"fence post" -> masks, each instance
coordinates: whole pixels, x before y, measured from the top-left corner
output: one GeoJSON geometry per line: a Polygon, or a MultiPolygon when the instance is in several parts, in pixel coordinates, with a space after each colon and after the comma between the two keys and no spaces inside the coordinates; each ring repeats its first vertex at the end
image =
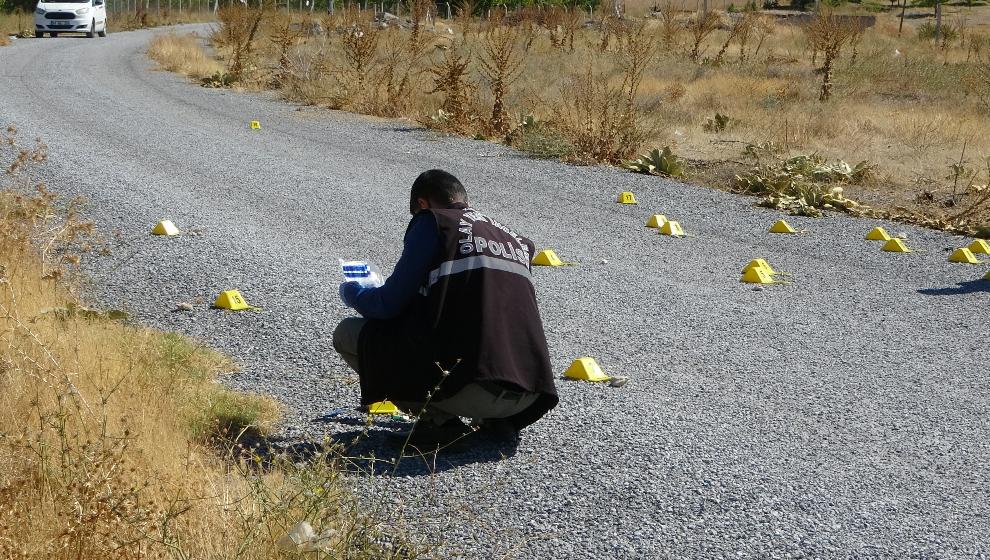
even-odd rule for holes
{"type": "Polygon", "coordinates": [[[938,43],[941,37],[942,25],[942,4],[940,0],[935,0],[935,38],[934,36],[935,43],[938,43]]]}

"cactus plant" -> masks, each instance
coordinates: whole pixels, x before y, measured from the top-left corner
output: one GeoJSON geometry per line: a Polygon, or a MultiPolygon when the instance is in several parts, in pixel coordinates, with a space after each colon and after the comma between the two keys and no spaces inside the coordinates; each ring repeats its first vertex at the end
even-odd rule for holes
{"type": "Polygon", "coordinates": [[[675,155],[668,146],[663,148],[663,150],[656,148],[634,160],[629,161],[625,163],[625,168],[635,172],[654,175],[664,175],[674,177],[679,177],[684,175],[683,161],[675,155]]]}

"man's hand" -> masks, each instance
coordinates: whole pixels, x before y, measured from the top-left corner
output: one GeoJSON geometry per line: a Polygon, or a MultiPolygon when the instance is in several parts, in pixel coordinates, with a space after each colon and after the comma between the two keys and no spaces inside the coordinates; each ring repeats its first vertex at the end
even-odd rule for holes
{"type": "Polygon", "coordinates": [[[353,303],[354,299],[363,288],[359,282],[353,281],[348,281],[339,285],[339,295],[344,304],[349,307],[353,307],[353,303]]]}

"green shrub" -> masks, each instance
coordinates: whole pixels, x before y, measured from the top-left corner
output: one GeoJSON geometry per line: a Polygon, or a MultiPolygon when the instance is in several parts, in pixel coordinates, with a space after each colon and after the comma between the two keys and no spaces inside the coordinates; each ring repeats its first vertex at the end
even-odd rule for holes
{"type": "MultiPolygon", "coordinates": [[[[918,38],[921,40],[934,40],[936,35],[936,27],[933,21],[927,21],[918,27],[918,38]]],[[[958,40],[959,32],[956,28],[943,22],[941,29],[940,40],[946,43],[949,43],[958,40]]]]}
{"type": "Polygon", "coordinates": [[[506,137],[509,144],[531,156],[543,159],[565,159],[575,154],[575,147],[565,136],[546,123],[538,121],[533,116],[529,115],[522,118],[519,126],[506,137]]]}
{"type": "Polygon", "coordinates": [[[633,172],[655,175],[664,175],[674,177],[680,177],[684,175],[684,171],[683,160],[677,157],[669,147],[664,147],[662,151],[656,148],[647,154],[641,155],[638,159],[626,162],[625,167],[633,172]]]}

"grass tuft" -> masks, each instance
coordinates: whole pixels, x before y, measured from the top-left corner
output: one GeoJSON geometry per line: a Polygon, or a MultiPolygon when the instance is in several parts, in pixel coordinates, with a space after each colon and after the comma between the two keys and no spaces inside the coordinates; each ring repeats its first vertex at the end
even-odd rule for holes
{"type": "Polygon", "coordinates": [[[223,70],[223,65],[208,56],[200,43],[200,38],[194,34],[186,34],[180,35],[170,32],[163,34],[157,35],[151,42],[148,48],[148,55],[154,60],[160,63],[167,70],[179,73],[200,79],[215,75],[223,70]]]}

